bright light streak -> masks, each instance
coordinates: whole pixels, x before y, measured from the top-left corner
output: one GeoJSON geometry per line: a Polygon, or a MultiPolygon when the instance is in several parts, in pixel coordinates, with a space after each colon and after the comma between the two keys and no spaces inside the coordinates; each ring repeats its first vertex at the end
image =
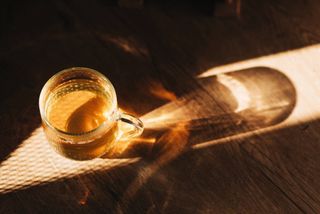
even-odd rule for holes
{"type": "Polygon", "coordinates": [[[228,74],[228,72],[240,70],[260,66],[270,67],[280,71],[286,75],[293,83],[296,89],[297,95],[297,103],[291,115],[286,121],[287,125],[291,124],[291,125],[310,120],[320,117],[320,101],[319,97],[320,85],[320,45],[312,45],[304,48],[288,51],[243,61],[229,64],[213,68],[199,75],[199,78],[207,77],[219,74],[228,74]]]}
{"type": "Polygon", "coordinates": [[[131,142],[146,143],[151,144],[155,143],[157,139],[153,137],[149,138],[148,138],[136,137],[138,138],[134,138],[131,140],[129,141],[131,142]]]}
{"type": "Polygon", "coordinates": [[[19,147],[13,152],[10,155],[7,159],[0,164],[0,194],[44,183],[66,178],[72,177],[79,174],[88,173],[101,170],[107,170],[114,167],[129,164],[138,161],[140,158],[122,159],[102,159],[98,158],[90,161],[76,161],[67,159],[54,152],[45,138],[42,128],[37,128],[27,140],[23,141],[19,147]]]}

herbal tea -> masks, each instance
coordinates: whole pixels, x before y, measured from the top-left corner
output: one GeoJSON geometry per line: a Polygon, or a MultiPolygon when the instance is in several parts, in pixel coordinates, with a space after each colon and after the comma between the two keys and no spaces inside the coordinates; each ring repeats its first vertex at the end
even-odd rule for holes
{"type": "MultiPolygon", "coordinates": [[[[106,93],[103,87],[101,87],[96,81],[79,79],[65,82],[53,90],[46,103],[45,108],[47,119],[54,128],[66,133],[74,135],[76,137],[96,129],[104,122],[108,119],[113,105],[111,95],[106,93]]],[[[73,143],[64,142],[60,140],[50,136],[50,132],[47,132],[48,139],[56,150],[63,155],[70,158],[79,160],[90,159],[104,154],[115,142],[117,134],[117,124],[115,121],[104,133],[92,139],[88,139],[81,142],[73,143]]]]}
{"type": "Polygon", "coordinates": [[[51,77],[42,88],[39,98],[39,108],[45,135],[49,143],[55,151],[68,158],[78,160],[87,160],[106,155],[105,157],[113,157],[116,143],[139,136],[143,130],[143,122],[134,116],[122,112],[118,110],[116,93],[112,84],[104,75],[93,69],[82,67],[73,67],[61,71],[51,77]]]}

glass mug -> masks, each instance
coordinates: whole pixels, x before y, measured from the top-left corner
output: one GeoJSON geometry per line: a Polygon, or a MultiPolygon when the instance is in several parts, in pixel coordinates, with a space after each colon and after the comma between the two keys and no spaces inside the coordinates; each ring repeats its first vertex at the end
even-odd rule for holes
{"type": "Polygon", "coordinates": [[[128,114],[120,112],[118,108],[116,94],[113,86],[109,80],[99,72],[89,68],[79,67],[75,67],[60,71],[49,79],[44,86],[41,91],[39,99],[39,105],[43,128],[46,136],[50,144],[56,152],[68,158],[76,160],[87,160],[102,156],[112,149],[119,140],[132,138],[140,135],[143,130],[143,123],[137,118],[128,114]]]}

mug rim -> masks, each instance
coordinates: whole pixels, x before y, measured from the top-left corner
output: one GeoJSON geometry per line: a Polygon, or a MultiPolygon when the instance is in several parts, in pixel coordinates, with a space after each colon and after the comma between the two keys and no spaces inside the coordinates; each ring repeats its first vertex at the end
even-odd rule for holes
{"type": "MultiPolygon", "coordinates": [[[[45,98],[46,93],[48,93],[48,89],[53,82],[55,80],[60,76],[63,74],[74,71],[80,70],[88,71],[102,78],[105,83],[110,86],[112,98],[113,100],[112,105],[112,110],[110,114],[112,117],[112,123],[116,121],[118,117],[117,103],[117,99],[114,87],[110,80],[104,75],[96,70],[91,68],[85,67],[70,67],[72,68],[67,68],[60,71],[55,74],[48,79],[42,88],[40,94],[39,99],[39,103],[40,115],[42,120],[45,124],[47,126],[51,129],[63,135],[71,137],[74,137],[87,135],[102,129],[102,128],[108,126],[106,125],[110,124],[107,119],[102,122],[99,126],[91,130],[85,132],[77,133],[67,132],[55,127],[48,121],[45,110],[46,100],[44,100],[45,98]]],[[[111,124],[109,128],[112,128],[111,124]]]]}

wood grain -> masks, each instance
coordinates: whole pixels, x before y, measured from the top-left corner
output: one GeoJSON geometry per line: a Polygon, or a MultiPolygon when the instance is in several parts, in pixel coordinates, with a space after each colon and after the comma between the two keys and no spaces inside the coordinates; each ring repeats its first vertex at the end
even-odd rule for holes
{"type": "MultiPolygon", "coordinates": [[[[240,17],[218,18],[190,10],[177,10],[161,6],[137,10],[110,6],[109,1],[54,1],[44,2],[35,0],[30,2],[14,1],[1,2],[0,31],[0,92],[1,96],[0,119],[0,187],[12,176],[20,174],[5,169],[5,164],[22,167],[21,171],[37,170],[52,176],[43,180],[38,176],[18,181],[26,184],[0,193],[0,213],[42,213],[47,210],[58,213],[245,213],[320,213],[320,195],[319,100],[320,82],[319,69],[320,11],[319,2],[315,0],[275,1],[242,0],[242,11],[240,17]],[[16,150],[29,157],[25,145],[30,145],[31,133],[41,125],[37,103],[40,90],[48,78],[58,71],[71,66],[84,66],[93,68],[105,74],[115,86],[120,107],[139,116],[145,121],[146,129],[142,137],[134,142],[125,142],[113,159],[103,159],[106,166],[90,163],[77,173],[59,165],[60,159],[50,153],[27,159],[18,164],[20,159],[12,156],[16,150]],[[130,158],[139,158],[125,164],[108,164],[130,158]]],[[[41,145],[46,141],[42,139],[36,151],[46,152],[41,145]]]]}

